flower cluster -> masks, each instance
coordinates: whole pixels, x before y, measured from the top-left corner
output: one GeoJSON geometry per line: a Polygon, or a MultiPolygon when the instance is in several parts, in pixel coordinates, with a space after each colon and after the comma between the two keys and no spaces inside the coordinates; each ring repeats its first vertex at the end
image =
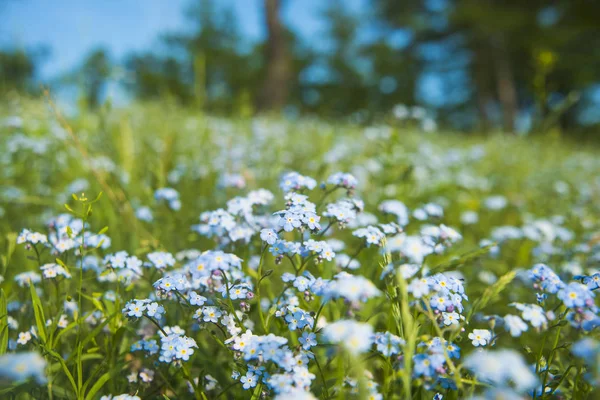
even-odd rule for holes
{"type": "Polygon", "coordinates": [[[157,202],[166,202],[171,210],[175,211],[179,211],[181,208],[181,203],[179,193],[173,188],[166,187],[164,188],[160,188],[155,191],[154,197],[157,202]]]}

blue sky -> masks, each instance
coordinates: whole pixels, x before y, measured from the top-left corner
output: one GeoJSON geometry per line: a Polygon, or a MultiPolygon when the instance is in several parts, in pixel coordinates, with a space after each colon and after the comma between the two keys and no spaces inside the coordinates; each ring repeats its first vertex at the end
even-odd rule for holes
{"type": "MultiPolygon", "coordinates": [[[[40,45],[47,45],[51,51],[50,55],[41,72],[41,77],[51,77],[74,68],[84,55],[92,49],[101,46],[107,48],[115,57],[120,58],[131,51],[151,49],[158,44],[157,37],[162,32],[183,30],[187,25],[182,11],[191,0],[17,0],[6,2],[2,11],[4,24],[0,28],[0,44],[26,48],[30,48],[40,45]]],[[[322,0],[287,0],[284,10],[284,19],[287,25],[307,39],[316,39],[324,27],[319,16],[320,9],[324,4],[322,0]]],[[[264,37],[262,0],[213,0],[222,3],[228,3],[233,6],[242,30],[250,40],[257,40],[264,37]]],[[[356,10],[360,10],[364,0],[346,0],[346,4],[356,10]]]]}

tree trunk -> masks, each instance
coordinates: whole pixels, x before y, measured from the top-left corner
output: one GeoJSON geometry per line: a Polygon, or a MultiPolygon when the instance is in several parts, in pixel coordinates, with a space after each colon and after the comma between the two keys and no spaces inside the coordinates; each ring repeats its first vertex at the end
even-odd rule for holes
{"type": "Polygon", "coordinates": [[[498,96],[501,105],[503,118],[503,127],[505,132],[515,133],[515,121],[517,116],[518,108],[517,92],[516,89],[508,52],[503,38],[499,35],[494,42],[495,51],[493,52],[495,60],[495,67],[498,96]]]}
{"type": "Polygon", "coordinates": [[[479,115],[479,129],[483,132],[488,132],[490,128],[490,119],[488,109],[493,99],[493,91],[490,87],[492,82],[489,71],[489,50],[482,41],[477,41],[473,47],[474,56],[475,56],[473,64],[473,73],[475,84],[477,110],[479,115]]]}
{"type": "Polygon", "coordinates": [[[266,60],[267,64],[266,71],[266,77],[262,89],[258,108],[262,111],[277,111],[282,109],[285,105],[288,97],[290,78],[291,73],[289,57],[285,35],[285,30],[281,22],[280,13],[281,0],[264,0],[268,38],[267,36],[266,60]]]}

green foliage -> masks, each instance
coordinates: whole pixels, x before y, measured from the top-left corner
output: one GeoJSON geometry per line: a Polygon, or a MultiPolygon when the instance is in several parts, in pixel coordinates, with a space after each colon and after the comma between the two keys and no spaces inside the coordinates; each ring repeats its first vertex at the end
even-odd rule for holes
{"type": "MultiPolygon", "coordinates": [[[[289,121],[271,118],[218,118],[169,103],[136,104],[126,109],[81,110],[77,117],[60,126],[45,104],[23,100],[0,117],[22,116],[21,127],[1,126],[2,177],[7,184],[0,193],[3,213],[0,219],[0,236],[6,238],[2,250],[2,289],[0,293],[0,354],[6,353],[9,338],[14,340],[18,332],[9,328],[8,315],[19,320],[19,332],[34,326],[37,334],[27,346],[45,356],[47,381],[41,393],[26,394],[36,383],[21,382],[0,390],[27,398],[97,399],[102,395],[128,392],[146,398],[191,398],[187,383],[195,387],[195,398],[259,398],[263,386],[246,392],[229,374],[247,367],[233,356],[219,328],[194,330],[188,324],[195,309],[179,296],[166,302],[168,316],[194,335],[199,347],[184,369],[159,363],[151,367],[155,373],[153,383],[128,383],[126,376],[148,366],[141,355],[129,350],[140,337],[135,324],[125,320],[122,310],[126,301],[148,295],[160,273],[146,268],[138,283],[99,281],[111,273],[110,268],[98,276],[83,267],[83,257],[125,250],[143,260],[149,252],[215,249],[215,241],[189,231],[201,212],[222,207],[232,198],[262,186],[278,194],[277,181],[283,171],[298,170],[322,182],[334,171],[353,171],[361,183],[357,191],[373,215],[383,199],[400,199],[412,210],[433,201],[445,204],[444,223],[459,229],[464,239],[448,252],[428,255],[423,263],[429,273],[461,273],[470,302],[465,302],[465,331],[442,326],[428,301],[416,302],[408,290],[410,280],[395,272],[380,280],[383,268],[398,261],[398,255],[362,246],[350,232],[331,228],[348,246],[362,267],[352,274],[361,274],[377,285],[382,296],[355,309],[341,299],[326,303],[299,295],[300,306],[329,321],[350,317],[399,336],[406,342],[401,360],[371,351],[356,357],[325,342],[314,348],[315,364],[311,361],[310,372],[315,375],[311,391],[321,398],[351,398],[350,389],[341,389],[347,376],[356,379],[359,396],[373,378],[385,399],[425,399],[434,396],[414,374],[413,356],[423,351],[419,344],[440,336],[459,344],[464,354],[476,353],[467,336],[474,328],[489,328],[491,323],[478,317],[516,313],[511,301],[535,302],[535,292],[517,276],[518,269],[529,268],[540,257],[538,243],[527,237],[481,245],[499,225],[519,227],[532,221],[557,215],[581,243],[595,244],[593,233],[598,225],[595,176],[598,169],[598,150],[560,139],[524,138],[503,135],[461,136],[450,133],[428,135],[400,125],[370,127],[313,120],[289,121]],[[15,246],[16,234],[24,227],[40,231],[48,216],[67,212],[85,222],[85,233],[110,235],[110,250],[80,245],[83,234],[68,228],[65,233],[78,244],[73,252],[61,254],[40,253],[42,246],[15,246]],[[45,262],[57,263],[72,275],[72,279],[45,280],[24,290],[13,279],[19,273],[38,270],[45,262]],[[156,188],[175,186],[183,204],[177,212],[154,200],[156,188]],[[230,172],[245,177],[245,189],[222,185],[222,178],[230,172]],[[494,193],[505,196],[509,204],[500,210],[490,210],[484,203],[494,193]],[[58,326],[66,302],[77,302],[77,311],[69,315],[65,324],[58,326]],[[45,148],[14,147],[21,134],[45,148]],[[135,218],[141,206],[151,207],[153,223],[135,218]],[[476,211],[480,221],[469,225],[462,220],[462,211],[476,211]],[[208,374],[220,382],[219,390],[205,390],[208,374]],[[17,301],[27,306],[8,313],[8,304],[17,301]],[[94,324],[84,323],[102,315],[94,324]]],[[[560,306],[547,330],[530,330],[516,339],[497,326],[496,346],[521,351],[529,364],[536,365],[543,387],[582,398],[597,395],[587,378],[590,369],[570,354],[571,344],[580,337],[568,324],[560,306]]],[[[314,263],[295,256],[277,262],[259,240],[226,249],[244,259],[243,267],[254,284],[255,297],[247,314],[236,318],[252,318],[255,334],[273,332],[287,338],[291,347],[298,347],[298,333],[290,331],[276,315],[276,308],[261,309],[260,298],[274,299],[285,287],[280,275],[285,272],[301,274],[304,270],[330,279],[342,269],[333,262],[314,263]],[[259,259],[255,270],[248,267],[251,255],[259,259]]],[[[447,398],[465,398],[486,388],[463,364],[444,353],[447,366],[460,393],[449,392],[447,398]]],[[[562,243],[568,250],[542,255],[559,272],[570,262],[593,267],[586,254],[573,251],[575,242],[562,243]]],[[[340,193],[316,188],[310,195],[320,208],[340,193]]],[[[152,334],[163,328],[160,322],[149,319],[141,327],[152,334]]],[[[224,311],[237,309],[229,295],[217,303],[224,311]]],[[[406,226],[407,235],[418,235],[418,227],[406,226]]]]}

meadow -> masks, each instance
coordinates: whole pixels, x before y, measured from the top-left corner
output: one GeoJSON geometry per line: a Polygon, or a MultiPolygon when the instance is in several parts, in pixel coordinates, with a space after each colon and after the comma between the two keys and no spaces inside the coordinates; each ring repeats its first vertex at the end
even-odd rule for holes
{"type": "Polygon", "coordinates": [[[314,119],[225,118],[201,114],[169,103],[132,105],[123,109],[82,110],[69,116],[49,101],[14,99],[0,109],[0,288],[0,397],[23,399],[350,399],[598,399],[600,349],[596,290],[600,285],[600,150],[554,136],[468,135],[429,131],[413,118],[389,118],[371,126],[314,119]]]}

